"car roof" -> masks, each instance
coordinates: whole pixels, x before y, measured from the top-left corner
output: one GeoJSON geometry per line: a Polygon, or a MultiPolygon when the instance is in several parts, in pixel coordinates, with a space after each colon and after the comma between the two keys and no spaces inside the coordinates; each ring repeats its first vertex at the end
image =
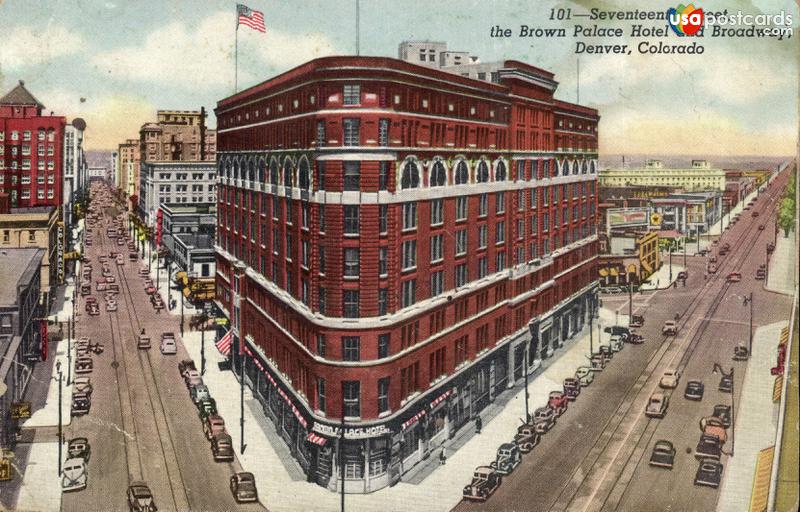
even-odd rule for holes
{"type": "Polygon", "coordinates": [[[673,448],[673,444],[670,441],[666,440],[659,440],[655,442],[655,447],[666,447],[673,448]]]}
{"type": "Polygon", "coordinates": [[[239,479],[242,480],[254,480],[254,477],[252,473],[248,472],[239,472],[234,475],[239,479]]]}
{"type": "Polygon", "coordinates": [[[88,444],[88,439],[84,437],[77,437],[79,438],[74,438],[69,441],[69,444],[76,444],[80,443],[84,444],[88,444]]]}
{"type": "Polygon", "coordinates": [[[500,445],[499,449],[513,449],[516,445],[513,443],[504,443],[500,445]]]}

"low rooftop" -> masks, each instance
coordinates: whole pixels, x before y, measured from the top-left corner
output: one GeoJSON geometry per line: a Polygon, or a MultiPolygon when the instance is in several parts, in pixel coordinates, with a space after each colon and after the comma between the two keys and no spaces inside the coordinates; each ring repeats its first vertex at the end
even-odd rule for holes
{"type": "Polygon", "coordinates": [[[0,250],[0,289],[0,306],[6,306],[15,304],[17,297],[17,288],[20,282],[26,274],[31,273],[38,268],[44,253],[42,249],[32,248],[26,248],[22,249],[8,249],[0,250]]]}

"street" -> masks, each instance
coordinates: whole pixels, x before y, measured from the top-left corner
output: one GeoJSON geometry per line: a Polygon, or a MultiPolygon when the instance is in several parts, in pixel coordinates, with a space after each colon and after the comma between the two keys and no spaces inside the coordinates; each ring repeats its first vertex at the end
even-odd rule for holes
{"type": "MultiPolygon", "coordinates": [[[[731,252],[719,260],[717,273],[704,278],[707,257],[687,256],[688,279],[686,286],[634,295],[633,313],[645,316],[645,324],[639,331],[647,340],[642,346],[630,345],[620,352],[581,395],[535,449],[484,504],[461,502],[455,510],[699,510],[714,510],[719,490],[693,485],[697,463],[692,453],[700,435],[699,418],[711,415],[715,404],[730,404],[731,395],[717,391],[720,373],[712,374],[715,362],[727,373],[734,367],[734,399],[738,398],[747,363],[731,361],[735,344],[748,344],[749,306],[742,305],[745,296],[753,292],[753,328],[787,318],[791,307],[790,298],[763,290],[761,281],[754,280],[755,270],[764,260],[766,242],[773,242],[775,201],[789,176],[783,175],[760,196],[753,209],[761,213],[754,219],[748,210],[714,247],[730,242],[731,252]],[[683,375],[676,390],[664,390],[672,399],[665,419],[645,418],[644,407],[650,395],[657,390],[662,373],[669,368],[682,370],[683,375]],[[670,440],[678,450],[673,470],[650,467],[647,462],[656,440],[670,440]],[[705,383],[705,395],[700,403],[683,399],[684,384],[693,378],[705,383]],[[661,336],[662,323],[680,314],[678,337],[661,336]],[[742,272],[742,282],[728,283],[725,276],[734,271],[742,272]],[[766,224],[766,229],[758,230],[759,224],[766,224]]],[[[603,297],[604,306],[628,314],[628,296],[624,294],[603,297]]],[[[724,450],[729,453],[736,440],[729,440],[724,450]]],[[[682,256],[674,255],[675,263],[682,263],[682,256]]]]}
{"type": "MultiPolygon", "coordinates": [[[[159,510],[264,510],[258,505],[237,505],[228,486],[230,476],[241,469],[237,462],[214,463],[199,417],[177,368],[179,360],[189,357],[179,338],[177,355],[161,355],[158,345],[162,331],[179,332],[179,320],[164,311],[158,314],[150,304],[137,271],[144,264],[126,259],[123,266],[111,265],[120,285],[117,311],[107,313],[102,306],[100,316],[90,316],[84,312],[84,300],[79,301],[77,316],[77,337],[86,336],[105,345],[104,353],[92,356],[95,365],[91,374],[93,388],[91,412],[87,415],[75,418],[65,433],[65,438],[88,437],[92,451],[86,490],[63,494],[62,509],[66,511],[105,510],[121,510],[127,507],[127,484],[140,479],[149,485],[159,510]],[[151,350],[137,350],[136,337],[142,329],[153,339],[151,350]]],[[[101,269],[96,257],[117,249],[117,245],[107,238],[108,214],[116,213],[112,207],[94,229],[94,246],[86,248],[97,276],[101,269]]],[[[226,418],[229,427],[236,424],[236,418],[226,418]]]]}

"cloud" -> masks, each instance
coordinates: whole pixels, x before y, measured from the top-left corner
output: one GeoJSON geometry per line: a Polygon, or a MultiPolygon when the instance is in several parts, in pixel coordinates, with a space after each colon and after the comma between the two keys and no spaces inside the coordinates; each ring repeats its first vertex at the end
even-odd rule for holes
{"type": "MultiPolygon", "coordinates": [[[[98,53],[91,61],[103,73],[127,81],[190,86],[195,89],[212,89],[222,87],[232,87],[234,67],[234,25],[230,12],[218,12],[205,18],[196,25],[190,25],[181,21],[173,21],[149,33],[142,43],[98,53]]],[[[320,56],[332,54],[334,50],[333,44],[326,36],[318,33],[307,34],[287,33],[268,27],[267,34],[256,33],[243,26],[239,32],[239,82],[244,83],[262,79],[266,74],[265,68],[282,70],[320,56]]]]}
{"type": "Polygon", "coordinates": [[[62,26],[56,25],[46,25],[43,29],[26,26],[17,26],[3,34],[3,41],[0,47],[0,65],[7,70],[14,70],[48,63],[57,58],[78,53],[84,49],[85,42],[82,36],[62,26]]]}
{"type": "Polygon", "coordinates": [[[779,95],[786,98],[795,98],[797,94],[797,67],[791,63],[778,69],[773,62],[756,55],[745,56],[741,55],[726,55],[724,59],[711,59],[705,62],[702,76],[698,81],[698,85],[708,94],[719,98],[725,102],[734,105],[753,104],[770,95],[779,95]]]}

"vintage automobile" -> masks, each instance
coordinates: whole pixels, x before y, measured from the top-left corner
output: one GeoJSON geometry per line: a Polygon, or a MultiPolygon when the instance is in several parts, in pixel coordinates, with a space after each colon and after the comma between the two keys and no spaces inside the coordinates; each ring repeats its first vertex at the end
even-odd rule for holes
{"type": "Polygon", "coordinates": [[[138,336],[137,341],[137,348],[146,350],[151,348],[151,340],[149,336],[143,334],[138,336]]]}
{"type": "Polygon", "coordinates": [[[580,366],[575,373],[575,377],[579,382],[582,387],[588,386],[593,380],[594,376],[592,368],[587,366],[580,366]]]}
{"type": "Polygon", "coordinates": [[[185,377],[186,372],[190,370],[197,370],[196,366],[193,360],[189,359],[185,359],[180,361],[178,365],[179,372],[182,377],[185,377]]]}
{"type": "Polygon", "coordinates": [[[721,455],[721,445],[720,440],[717,436],[702,434],[694,453],[696,458],[709,458],[719,460],[721,455]]]}
{"type": "Polygon", "coordinates": [[[638,328],[643,326],[644,324],[644,317],[641,315],[632,315],[631,318],[629,325],[632,328],[638,328]]]}
{"type": "Polygon", "coordinates": [[[161,340],[160,349],[161,353],[165,355],[177,355],[177,346],[174,338],[164,338],[161,340]]]}
{"type": "Polygon", "coordinates": [[[73,378],[73,394],[84,393],[90,396],[93,390],[90,377],[86,376],[82,376],[73,378]]]}
{"type": "Polygon", "coordinates": [[[560,417],[567,409],[568,403],[568,399],[566,395],[561,391],[551,391],[549,394],[548,407],[552,409],[556,415],[560,417]]]}
{"type": "Polygon", "coordinates": [[[517,433],[514,438],[514,442],[522,453],[529,453],[540,442],[541,436],[536,430],[535,425],[531,424],[524,424],[518,427],[517,433]]]}
{"type": "Polygon", "coordinates": [[[564,393],[569,401],[575,401],[580,394],[581,385],[577,378],[565,378],[563,384],[564,393]]]}
{"type": "Polygon", "coordinates": [[[766,270],[760,268],[756,270],[755,277],[756,280],[765,280],[766,276],[766,270]]]}
{"type": "Polygon", "coordinates": [[[87,438],[83,437],[77,437],[79,438],[74,438],[69,441],[67,449],[67,459],[76,458],[82,458],[85,462],[89,462],[91,453],[91,449],[87,438]]]}
{"type": "Polygon", "coordinates": [[[710,274],[714,274],[717,272],[717,268],[716,264],[712,263],[709,263],[707,266],[707,272],[710,274]]]}
{"type": "Polygon", "coordinates": [[[84,393],[74,393],[72,396],[71,417],[84,415],[88,413],[91,407],[91,403],[90,399],[88,395],[84,393]]]}
{"type": "Polygon", "coordinates": [[[218,413],[215,399],[211,398],[201,399],[197,404],[199,419],[205,423],[206,417],[219,414],[218,413]]]}
{"type": "Polygon", "coordinates": [[[726,281],[731,283],[736,282],[740,282],[741,280],[741,273],[739,272],[732,272],[727,275],[726,281]]]}
{"type": "Polygon", "coordinates": [[[482,501],[486,501],[497,489],[501,485],[502,477],[494,469],[488,466],[481,466],[475,469],[471,483],[464,487],[462,497],[467,500],[482,501]]]}
{"type": "Polygon", "coordinates": [[[665,321],[662,330],[662,335],[667,336],[676,336],[678,331],[678,327],[676,321],[665,321]]]}
{"type": "Polygon", "coordinates": [[[229,462],[234,460],[234,453],[231,438],[229,434],[222,432],[224,433],[219,433],[214,436],[211,441],[211,451],[215,462],[229,462]]]}
{"type": "Polygon", "coordinates": [[[721,445],[725,444],[727,440],[727,431],[722,419],[712,416],[710,417],[705,417],[700,419],[700,427],[702,432],[707,435],[713,436],[718,438],[721,445]]]}
{"type": "MultiPolygon", "coordinates": [[[[624,348],[624,341],[622,337],[618,335],[612,335],[609,341],[609,345],[613,353],[616,353],[620,351],[624,348]]],[[[630,339],[630,335],[628,335],[627,339],[630,339]]]]}
{"type": "Polygon", "coordinates": [[[688,272],[686,271],[680,271],[679,273],[678,271],[677,278],[679,280],[684,280],[688,279],[688,272]]]}
{"type": "Polygon", "coordinates": [[[207,398],[211,398],[210,392],[208,388],[205,384],[199,383],[201,384],[192,385],[189,390],[191,399],[195,405],[202,400],[207,398]]]}
{"type": "Polygon", "coordinates": [[[645,338],[640,334],[636,333],[631,333],[631,334],[627,341],[632,344],[642,344],[645,342],[645,338]]]}
{"type": "Polygon", "coordinates": [[[601,371],[605,368],[606,364],[606,357],[601,353],[594,353],[590,359],[591,363],[591,367],[592,371],[601,371]]]}
{"type": "Polygon", "coordinates": [[[712,416],[720,419],[722,423],[725,428],[729,428],[731,425],[731,406],[722,404],[718,404],[714,406],[712,416]]]}
{"type": "Polygon", "coordinates": [[[62,474],[61,485],[62,491],[66,492],[82,490],[86,488],[88,480],[88,474],[86,462],[84,459],[78,457],[67,459],[62,468],[62,474]]]}
{"type": "Polygon", "coordinates": [[[184,377],[184,381],[188,389],[189,388],[203,383],[202,377],[200,376],[198,371],[191,369],[185,372],[184,377]]]}
{"type": "Polygon", "coordinates": [[[510,475],[521,462],[521,454],[519,449],[515,443],[502,443],[497,451],[496,459],[489,465],[501,475],[510,475]]]}
{"type": "Polygon", "coordinates": [[[613,356],[614,352],[611,347],[610,345],[600,345],[598,348],[599,353],[603,356],[606,361],[609,361],[613,359],[613,356]]]}
{"type": "Polygon", "coordinates": [[[661,378],[659,382],[659,387],[666,389],[673,389],[677,388],[680,378],[680,372],[674,369],[670,369],[665,371],[661,378]]]}
{"type": "Polygon", "coordinates": [[[93,369],[93,360],[89,357],[79,357],[76,359],[74,372],[77,374],[82,374],[91,373],[93,369]]]}
{"type": "Polygon", "coordinates": [[[709,258],[709,263],[717,263],[718,259],[717,258],[713,253],[709,258]]]}
{"type": "Polygon", "coordinates": [[[718,388],[719,391],[727,393],[731,393],[733,386],[733,380],[731,376],[726,375],[721,378],[718,388]]]}
{"type": "Polygon", "coordinates": [[[717,488],[720,484],[723,467],[721,463],[717,460],[709,458],[710,459],[702,459],[698,467],[694,481],[695,485],[709,486],[710,487],[717,488]]]}
{"type": "Polygon", "coordinates": [[[645,411],[645,415],[652,418],[663,418],[666,414],[668,408],[669,398],[662,393],[658,392],[650,396],[645,411]]]}
{"type": "Polygon", "coordinates": [[[127,493],[129,510],[132,512],[156,512],[157,508],[154,501],[152,493],[146,483],[139,481],[133,481],[129,487],[127,493]]]}
{"type": "Polygon", "coordinates": [[[256,502],[258,501],[258,496],[253,473],[245,472],[236,472],[230,479],[230,488],[235,500],[237,503],[256,502]]]}
{"type": "Polygon", "coordinates": [[[697,380],[691,380],[687,382],[684,394],[684,398],[695,401],[701,401],[704,393],[704,387],[703,383],[697,380]]]}
{"type": "Polygon", "coordinates": [[[624,341],[629,337],[630,333],[630,329],[626,327],[618,325],[613,326],[605,327],[604,332],[609,333],[613,336],[620,336],[624,341]]]}
{"type": "Polygon", "coordinates": [[[208,415],[203,423],[203,427],[204,433],[207,439],[210,440],[217,434],[226,432],[225,424],[223,418],[218,415],[208,415]]]}
{"type": "Polygon", "coordinates": [[[671,442],[664,440],[657,440],[654,446],[649,461],[649,465],[671,469],[673,468],[676,450],[671,442]]]}
{"type": "Polygon", "coordinates": [[[759,212],[757,211],[753,211],[751,214],[751,215],[753,218],[757,218],[759,216],[759,212]]]}
{"type": "Polygon", "coordinates": [[[734,348],[734,352],[733,359],[735,361],[746,361],[749,357],[749,352],[747,347],[741,344],[737,344],[734,348]]]}
{"type": "Polygon", "coordinates": [[[547,432],[555,425],[556,417],[553,409],[546,407],[540,407],[535,410],[533,419],[536,432],[542,434],[547,432]]]}

